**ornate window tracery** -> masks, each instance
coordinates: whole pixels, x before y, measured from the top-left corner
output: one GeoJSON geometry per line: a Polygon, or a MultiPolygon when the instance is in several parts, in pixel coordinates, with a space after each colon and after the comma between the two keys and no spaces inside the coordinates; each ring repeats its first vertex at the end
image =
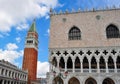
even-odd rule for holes
{"type": "Polygon", "coordinates": [[[81,33],[80,29],[74,26],[75,27],[72,27],[69,31],[69,40],[80,40],[81,38],[81,33]]]}
{"type": "Polygon", "coordinates": [[[106,34],[107,38],[119,38],[120,34],[119,36],[119,29],[114,25],[113,24],[109,25],[106,29],[106,34]]]}

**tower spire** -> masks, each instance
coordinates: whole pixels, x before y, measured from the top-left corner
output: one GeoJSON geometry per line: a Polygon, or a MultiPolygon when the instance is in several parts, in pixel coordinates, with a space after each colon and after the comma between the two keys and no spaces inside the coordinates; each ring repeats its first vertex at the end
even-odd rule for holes
{"type": "Polygon", "coordinates": [[[37,32],[36,29],[36,23],[35,19],[34,19],[32,24],[28,32],[37,32]]]}

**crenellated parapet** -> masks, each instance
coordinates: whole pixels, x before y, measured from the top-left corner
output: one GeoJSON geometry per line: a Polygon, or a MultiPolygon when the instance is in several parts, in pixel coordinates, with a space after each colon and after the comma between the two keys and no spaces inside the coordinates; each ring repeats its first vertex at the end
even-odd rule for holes
{"type": "Polygon", "coordinates": [[[74,13],[72,14],[77,13],[90,12],[104,11],[113,10],[119,10],[120,8],[119,9],[120,5],[119,7],[116,7],[114,4],[112,7],[106,6],[105,8],[101,8],[95,9],[97,8],[88,9],[90,8],[86,9],[83,9],[83,10],[79,8],[77,9],[79,10],[76,10],[72,8],[72,10],[70,12],[67,8],[65,11],[60,10],[59,12],[56,11],[51,8],[50,11],[50,16],[55,15],[69,14],[70,14],[74,13]]]}

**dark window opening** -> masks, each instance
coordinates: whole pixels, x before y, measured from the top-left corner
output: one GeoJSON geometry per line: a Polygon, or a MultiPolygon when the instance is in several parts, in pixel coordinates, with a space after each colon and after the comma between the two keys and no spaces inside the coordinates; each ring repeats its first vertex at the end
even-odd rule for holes
{"type": "Polygon", "coordinates": [[[59,65],[60,68],[65,68],[65,63],[63,57],[61,57],[59,65]]]}
{"type": "Polygon", "coordinates": [[[100,57],[100,69],[105,69],[106,68],[105,61],[103,57],[100,57]]]}
{"type": "Polygon", "coordinates": [[[91,64],[91,68],[93,69],[97,69],[97,63],[95,57],[92,57],[91,64]]]}
{"type": "Polygon", "coordinates": [[[81,38],[81,32],[79,28],[75,27],[74,27],[70,29],[69,34],[69,40],[80,40],[81,38]]]}
{"type": "Polygon", "coordinates": [[[27,40],[27,43],[33,43],[33,40],[27,40]]]}
{"type": "Polygon", "coordinates": [[[114,25],[110,25],[106,28],[106,32],[107,38],[119,38],[119,29],[114,25]]]}
{"type": "Polygon", "coordinates": [[[72,69],[73,67],[72,59],[69,57],[67,61],[67,67],[68,69],[72,69]]]}
{"type": "Polygon", "coordinates": [[[78,57],[75,59],[75,68],[80,68],[81,64],[80,66],[80,61],[78,57]]]}
{"type": "Polygon", "coordinates": [[[114,63],[112,57],[110,56],[108,60],[108,68],[110,69],[114,69],[114,63]]]}
{"type": "Polygon", "coordinates": [[[84,69],[88,69],[89,67],[89,65],[87,57],[84,57],[83,62],[83,67],[84,69]]]}
{"type": "Polygon", "coordinates": [[[117,69],[120,69],[120,56],[118,56],[117,59],[116,63],[117,65],[117,69]]]}
{"type": "Polygon", "coordinates": [[[52,66],[53,64],[56,68],[57,66],[57,61],[55,57],[54,57],[52,61],[52,66]]]}

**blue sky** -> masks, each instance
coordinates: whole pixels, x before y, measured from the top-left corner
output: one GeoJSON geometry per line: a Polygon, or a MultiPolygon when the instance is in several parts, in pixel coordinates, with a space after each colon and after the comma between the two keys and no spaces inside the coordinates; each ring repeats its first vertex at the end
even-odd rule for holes
{"type": "Polygon", "coordinates": [[[92,8],[99,9],[101,8],[104,9],[108,6],[110,8],[111,8],[115,5],[118,9],[120,5],[120,1],[118,0],[73,0],[32,0],[0,0],[0,59],[3,59],[15,64],[16,65],[19,67],[23,66],[22,65],[23,54],[25,39],[27,32],[30,27],[32,23],[34,18],[36,18],[36,25],[39,36],[39,44],[38,63],[38,77],[45,77],[46,72],[49,70],[48,56],[49,56],[48,52],[49,36],[50,20],[49,15],[49,9],[52,8],[56,11],[59,12],[60,10],[65,11],[67,8],[70,12],[73,8],[76,12],[80,7],[81,10],[92,9],[92,8]],[[43,67],[46,70],[42,71],[43,67]]]}

